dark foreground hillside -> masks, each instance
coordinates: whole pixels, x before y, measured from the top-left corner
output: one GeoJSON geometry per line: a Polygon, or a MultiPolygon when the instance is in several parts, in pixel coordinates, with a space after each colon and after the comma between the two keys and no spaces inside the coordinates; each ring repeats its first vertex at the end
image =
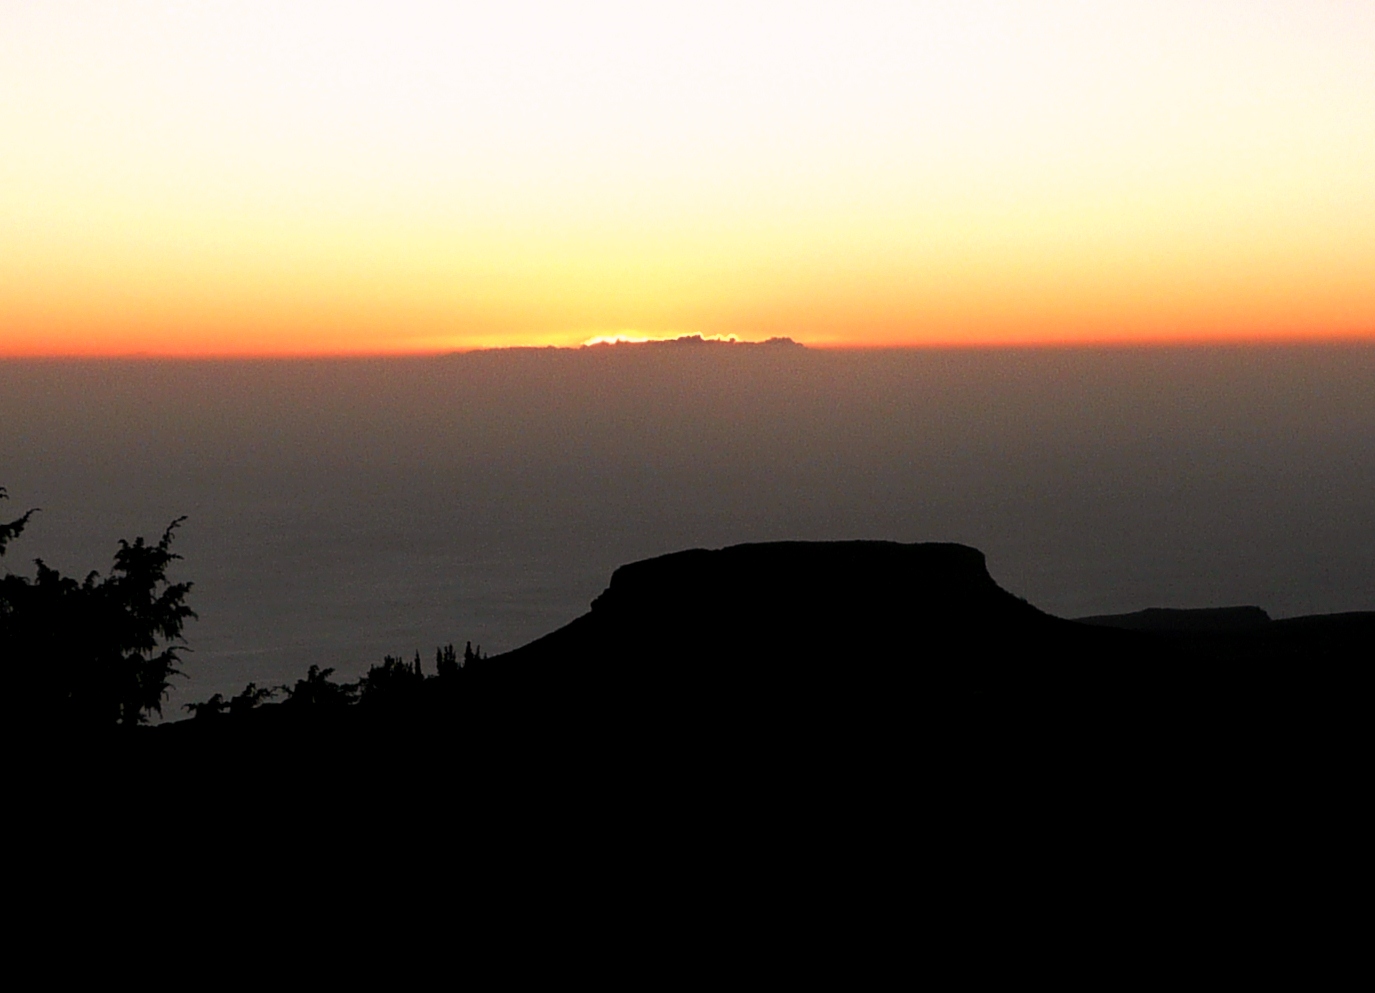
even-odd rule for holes
{"type": "MultiPolygon", "coordinates": [[[[827,893],[887,892],[865,912],[868,927],[906,927],[883,908],[917,891],[948,926],[1005,912],[980,894],[1013,894],[1027,911],[1075,875],[1085,901],[1225,883],[1232,898],[1341,869],[1361,804],[1375,612],[1271,621],[1260,610],[1161,612],[1073,621],[1052,617],[996,586],[979,551],[959,545],[844,542],[764,544],[686,551],[621,567],[587,614],[531,644],[494,658],[441,656],[436,674],[390,659],[355,702],[320,671],[297,683],[288,700],[86,739],[41,737],[18,744],[18,768],[36,777],[48,797],[22,806],[64,850],[118,868],[132,851],[192,853],[218,887],[248,886],[263,872],[357,898],[363,878],[449,901],[480,877],[511,902],[571,878],[566,896],[602,893],[611,872],[633,900],[765,888],[772,899],[819,911],[827,893]]],[[[722,911],[742,923],[750,915],[743,905],[722,911]]]]}
{"type": "Polygon", "coordinates": [[[757,776],[770,784],[811,779],[824,767],[842,778],[906,775],[915,761],[945,755],[933,772],[958,775],[962,764],[994,761],[1000,768],[1033,754],[1054,754],[1057,769],[1143,752],[1188,765],[1215,744],[1227,750],[1310,749],[1353,730],[1343,715],[1364,698],[1366,675],[1375,653],[1375,612],[1271,621],[1255,607],[1218,612],[1166,611],[1074,622],[1049,616],[997,586],[977,550],[960,545],[837,542],[760,544],[681,552],[621,567],[587,614],[531,644],[348,706],[308,695],[245,713],[136,730],[137,747],[168,762],[307,764],[314,778],[342,777],[357,787],[370,768],[385,782],[442,769],[501,779],[515,768],[536,776],[704,777],[722,783],[757,776]]]}

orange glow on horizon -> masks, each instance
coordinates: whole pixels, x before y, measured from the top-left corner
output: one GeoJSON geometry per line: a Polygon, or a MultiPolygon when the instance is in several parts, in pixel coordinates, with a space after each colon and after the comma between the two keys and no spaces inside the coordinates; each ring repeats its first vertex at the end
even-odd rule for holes
{"type": "Polygon", "coordinates": [[[1375,7],[1266,0],[1085,5],[1069,2],[832,5],[741,0],[731,5],[517,2],[484,9],[419,3],[172,5],[75,0],[61,5],[7,5],[0,13],[0,357],[153,355],[190,357],[421,354],[504,346],[575,346],[602,337],[790,338],[812,347],[946,347],[1375,339],[1375,7]]]}

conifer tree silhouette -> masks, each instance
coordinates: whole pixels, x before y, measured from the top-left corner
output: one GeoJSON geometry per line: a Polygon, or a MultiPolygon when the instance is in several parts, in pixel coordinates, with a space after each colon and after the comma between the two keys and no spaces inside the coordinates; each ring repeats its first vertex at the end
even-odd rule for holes
{"type": "MultiPolygon", "coordinates": [[[[155,545],[140,537],[131,543],[121,539],[110,574],[103,579],[94,570],[80,583],[35,559],[35,578],[6,573],[0,580],[0,657],[5,658],[7,680],[26,714],[22,719],[54,719],[68,725],[88,728],[145,723],[151,713],[159,713],[185,646],[181,635],[185,622],[197,615],[185,602],[192,584],[169,582],[166,570],[180,556],[170,550],[175,530],[186,518],[173,520],[155,545]]],[[[34,511],[0,527],[0,548],[19,535],[34,511]]]]}

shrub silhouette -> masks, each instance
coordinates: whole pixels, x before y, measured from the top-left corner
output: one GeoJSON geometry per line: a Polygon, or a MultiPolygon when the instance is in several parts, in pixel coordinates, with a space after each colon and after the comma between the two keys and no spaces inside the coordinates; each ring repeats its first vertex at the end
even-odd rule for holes
{"type": "Polygon", "coordinates": [[[288,705],[297,708],[309,707],[334,709],[347,706],[355,700],[359,691],[359,683],[336,683],[329,678],[335,671],[333,667],[322,669],[317,665],[310,665],[306,678],[297,681],[293,687],[285,688],[288,705]]]}
{"type": "Polygon", "coordinates": [[[255,683],[249,682],[243,691],[231,699],[227,704],[228,712],[231,717],[239,717],[255,709],[276,695],[280,688],[276,687],[257,687],[255,683]]]}
{"type": "Polygon", "coordinates": [[[399,701],[412,698],[425,682],[425,677],[421,669],[420,655],[417,650],[413,663],[407,663],[401,657],[385,656],[382,665],[372,666],[358,684],[361,702],[372,705],[399,701]]]}
{"type": "MultiPolygon", "coordinates": [[[[55,719],[69,726],[92,728],[144,723],[153,711],[159,714],[184,647],[181,634],[186,621],[196,616],[185,600],[193,584],[169,582],[166,569],[180,556],[169,550],[175,531],[185,517],[172,522],[155,545],[140,537],[131,543],[121,539],[110,574],[102,579],[94,570],[81,582],[61,574],[37,559],[34,579],[9,573],[0,578],[0,658],[5,659],[6,677],[34,719],[55,719]]],[[[0,527],[0,547],[22,532],[33,511],[0,527]]]]}
{"type": "Polygon", "coordinates": [[[229,701],[225,700],[222,694],[216,693],[207,700],[199,702],[195,702],[184,705],[184,709],[191,712],[194,719],[205,720],[220,717],[229,710],[229,701]]]}
{"type": "Polygon", "coordinates": [[[241,693],[228,700],[220,693],[213,694],[208,700],[184,704],[184,709],[191,712],[194,719],[212,719],[227,715],[231,717],[240,718],[268,701],[280,691],[279,687],[257,687],[255,683],[249,682],[241,693]]]}
{"type": "Polygon", "coordinates": [[[338,683],[330,679],[336,669],[311,666],[305,678],[297,681],[294,686],[260,687],[250,681],[241,693],[229,699],[218,693],[203,701],[185,704],[184,708],[196,719],[239,718],[269,701],[279,692],[286,691],[286,706],[292,709],[319,708],[337,710],[362,704],[370,708],[388,709],[415,703],[425,697],[427,684],[436,688],[449,699],[460,684],[454,680],[468,662],[487,657],[468,642],[461,662],[453,643],[435,649],[435,675],[425,675],[418,650],[410,663],[399,656],[385,655],[382,664],[371,666],[365,675],[354,683],[338,683]]]}

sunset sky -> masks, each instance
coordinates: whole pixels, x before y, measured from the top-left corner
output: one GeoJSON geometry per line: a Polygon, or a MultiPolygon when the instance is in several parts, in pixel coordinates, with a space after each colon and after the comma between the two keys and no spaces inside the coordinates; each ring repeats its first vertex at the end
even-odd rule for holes
{"type": "Polygon", "coordinates": [[[0,7],[0,355],[130,354],[224,355],[432,351],[506,345],[576,344],[596,336],[787,335],[816,346],[1375,337],[1375,3],[1354,0],[938,3],[357,3],[5,2],[0,7]]]}

